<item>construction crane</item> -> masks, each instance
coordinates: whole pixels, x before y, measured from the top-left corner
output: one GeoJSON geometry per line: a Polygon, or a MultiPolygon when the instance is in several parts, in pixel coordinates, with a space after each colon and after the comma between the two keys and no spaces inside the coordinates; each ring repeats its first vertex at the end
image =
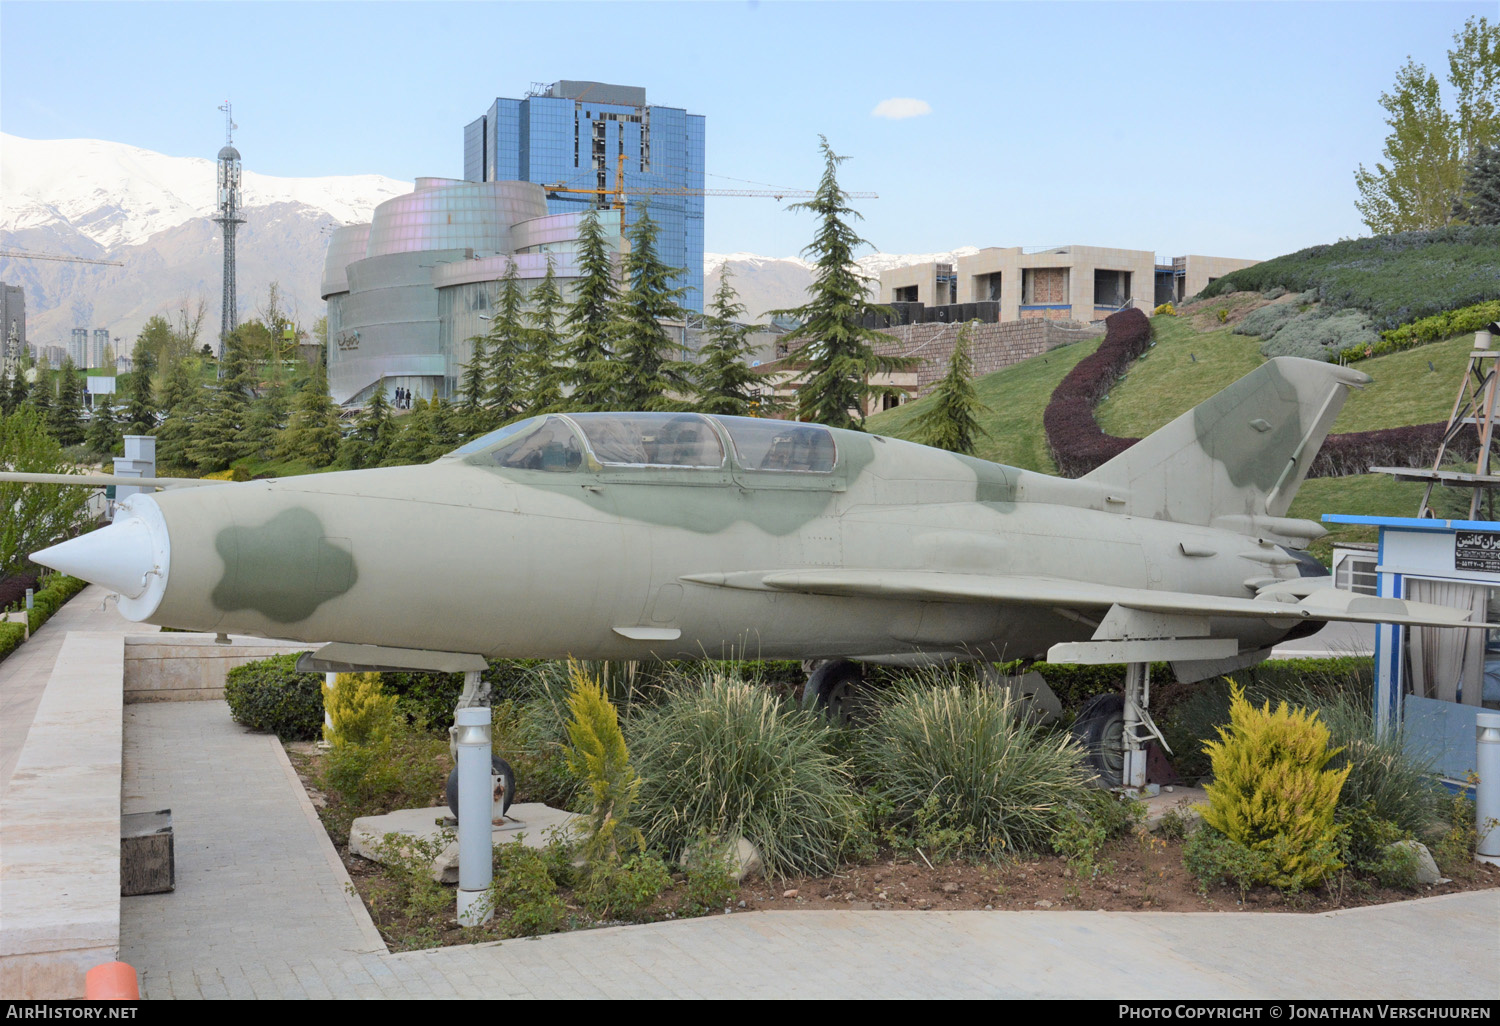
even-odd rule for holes
{"type": "Polygon", "coordinates": [[[59,261],[112,266],[124,266],[123,262],[63,255],[41,254],[7,250],[0,250],[0,257],[22,259],[59,261]]]}
{"type": "MultiPolygon", "coordinates": [[[[635,187],[630,190],[633,196],[699,196],[766,197],[780,200],[787,197],[808,198],[815,196],[816,192],[804,190],[736,190],[667,187],[635,187]]],[[[624,166],[626,155],[621,153],[618,157],[613,188],[587,188],[571,187],[562,182],[544,186],[549,198],[558,193],[586,194],[598,197],[612,196],[611,208],[618,211],[625,210],[624,166]]],[[[871,192],[846,192],[844,196],[854,199],[879,199],[878,194],[871,192]]]]}

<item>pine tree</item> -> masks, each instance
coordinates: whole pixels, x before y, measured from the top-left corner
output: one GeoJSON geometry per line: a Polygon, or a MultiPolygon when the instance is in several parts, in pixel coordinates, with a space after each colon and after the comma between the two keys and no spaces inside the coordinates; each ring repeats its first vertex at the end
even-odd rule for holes
{"type": "Polygon", "coordinates": [[[462,439],[460,419],[458,412],[440,397],[435,396],[428,404],[428,422],[430,434],[430,440],[421,454],[421,462],[430,462],[446,454],[459,445],[462,439]]]}
{"type": "Polygon", "coordinates": [[[166,417],[156,428],[157,448],[156,453],[158,466],[178,469],[192,469],[195,465],[188,456],[188,448],[193,438],[203,405],[203,390],[194,379],[186,361],[180,360],[171,363],[163,383],[161,405],[166,417]]]}
{"type": "Polygon", "coordinates": [[[757,403],[759,378],[749,366],[748,357],[752,349],[748,338],[754,327],[742,323],[746,312],[732,284],[727,263],[720,271],[721,279],[705,321],[707,339],[699,351],[700,361],[697,374],[697,387],[700,399],[699,409],[706,413],[741,416],[764,412],[757,403]]]}
{"type": "Polygon", "coordinates": [[[87,430],[85,440],[90,450],[101,459],[109,458],[121,441],[120,425],[108,396],[99,396],[94,404],[92,417],[87,430]]]}
{"type": "Polygon", "coordinates": [[[485,405],[491,415],[485,430],[513,419],[520,408],[525,357],[530,341],[530,329],[526,326],[523,312],[524,298],[516,264],[512,259],[502,280],[491,329],[486,338],[489,352],[486,379],[485,405]]]}
{"type": "Polygon", "coordinates": [[[156,410],[152,402],[151,374],[148,360],[144,364],[134,363],[135,370],[131,373],[128,404],[125,413],[125,433],[136,435],[149,434],[156,426],[156,410]]]}
{"type": "Polygon", "coordinates": [[[277,451],[278,458],[304,461],[313,467],[327,466],[335,460],[341,439],[337,411],[329,394],[326,377],[320,365],[313,375],[298,393],[293,412],[286,429],[281,435],[277,451]]]}
{"type": "Polygon", "coordinates": [[[0,384],[0,411],[7,415],[15,412],[25,400],[29,390],[25,381],[23,371],[18,365],[11,376],[0,384]]]}
{"type": "Polygon", "coordinates": [[[71,358],[66,358],[59,373],[57,398],[50,415],[50,425],[53,435],[64,448],[82,443],[86,437],[80,414],[83,403],[83,387],[71,358]]]}
{"type": "Polygon", "coordinates": [[[595,212],[591,210],[581,219],[579,233],[579,278],[576,284],[572,303],[568,306],[563,325],[568,336],[563,357],[570,366],[566,378],[573,388],[566,405],[577,412],[620,409],[617,400],[622,368],[613,359],[616,342],[617,326],[614,319],[618,297],[614,266],[602,227],[595,212]]]}
{"type": "Polygon", "coordinates": [[[792,205],[789,209],[810,211],[820,220],[812,243],[802,251],[815,261],[814,282],[808,289],[811,301],[799,308],[777,312],[795,315],[801,326],[784,336],[783,341],[808,340],[799,353],[807,362],[806,378],[797,395],[798,419],[862,431],[866,401],[901,391],[868,383],[872,376],[908,369],[915,361],[875,353],[874,345],[889,342],[891,338],[861,324],[869,307],[867,289],[869,278],[859,271],[853,252],[866,242],[858,236],[848,222],[861,216],[847,205],[847,194],[837,185],[837,166],[848,158],[834,154],[824,137],[820,145],[825,158],[825,170],[813,200],[792,205]]]}
{"type": "Polygon", "coordinates": [[[1454,217],[1466,224],[1491,226],[1500,225],[1500,145],[1480,147],[1468,166],[1461,197],[1455,204],[1454,217]]]}
{"type": "MultiPolygon", "coordinates": [[[[474,336],[469,338],[470,356],[461,377],[462,403],[460,409],[470,435],[478,435],[488,429],[492,419],[484,405],[488,364],[487,336],[474,336]]],[[[383,381],[381,387],[376,389],[376,394],[383,395],[383,381]]]]}
{"type": "Polygon", "coordinates": [[[389,403],[386,398],[384,387],[376,389],[356,422],[355,428],[340,446],[339,464],[355,469],[380,465],[386,458],[393,435],[392,415],[389,403]]]}
{"type": "Polygon", "coordinates": [[[411,410],[400,418],[400,435],[395,440],[383,465],[401,465],[426,463],[426,455],[433,443],[433,434],[431,428],[428,401],[418,396],[413,402],[411,410]]]}
{"type": "Polygon", "coordinates": [[[565,304],[555,276],[553,258],[549,252],[545,277],[531,291],[532,308],[528,315],[532,330],[528,335],[520,407],[523,415],[532,416],[557,409],[562,403],[565,369],[558,366],[558,358],[563,346],[558,326],[565,304]]]}
{"type": "Polygon", "coordinates": [[[986,409],[974,388],[972,361],[969,349],[971,327],[974,321],[960,327],[954,350],[945,377],[938,382],[931,396],[931,404],[919,417],[914,425],[913,440],[918,443],[972,456],[979,436],[988,434],[978,421],[978,414],[986,409]]]}
{"type": "Polygon", "coordinates": [[[269,460],[273,458],[279,443],[279,437],[288,424],[289,401],[287,386],[273,378],[250,403],[242,435],[244,454],[258,459],[269,460]]]}
{"type": "Polygon", "coordinates": [[[26,402],[42,417],[43,423],[47,425],[49,434],[54,433],[51,424],[55,403],[52,380],[44,365],[39,361],[35,380],[27,391],[26,402]]]}
{"type": "Polygon", "coordinates": [[[630,410],[678,410],[686,408],[685,397],[692,389],[691,378],[692,364],[673,358],[673,351],[680,347],[668,334],[662,322],[684,319],[685,313],[679,302],[686,290],[671,283],[682,271],[667,266],[658,256],[656,244],[659,228],[644,209],[629,231],[631,248],[623,264],[628,287],[616,304],[616,318],[619,324],[616,357],[621,372],[615,400],[619,408],[630,410]]]}
{"type": "Polygon", "coordinates": [[[221,378],[217,389],[210,396],[194,438],[187,450],[189,458],[203,471],[213,473],[226,469],[236,460],[249,455],[259,447],[258,443],[247,435],[255,378],[240,337],[236,331],[225,339],[221,378]]]}

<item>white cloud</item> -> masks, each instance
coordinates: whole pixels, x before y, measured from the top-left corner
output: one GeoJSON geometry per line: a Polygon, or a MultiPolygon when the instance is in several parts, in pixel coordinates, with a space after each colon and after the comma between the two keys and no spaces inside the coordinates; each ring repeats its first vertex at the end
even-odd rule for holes
{"type": "Polygon", "coordinates": [[[893,98],[880,101],[871,112],[871,116],[892,119],[902,119],[926,115],[931,113],[931,107],[926,101],[910,98],[893,98]]]}

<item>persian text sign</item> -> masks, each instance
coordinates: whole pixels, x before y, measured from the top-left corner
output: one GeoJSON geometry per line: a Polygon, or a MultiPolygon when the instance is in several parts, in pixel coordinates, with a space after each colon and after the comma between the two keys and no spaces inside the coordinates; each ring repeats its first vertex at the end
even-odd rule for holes
{"type": "Polygon", "coordinates": [[[1500,573],[1500,532],[1459,531],[1455,533],[1455,569],[1459,570],[1500,573]]]}

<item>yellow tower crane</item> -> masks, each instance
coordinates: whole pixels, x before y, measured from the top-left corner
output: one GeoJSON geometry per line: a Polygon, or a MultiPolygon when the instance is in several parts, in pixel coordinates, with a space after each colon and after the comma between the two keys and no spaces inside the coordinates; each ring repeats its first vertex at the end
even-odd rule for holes
{"type": "MultiPolygon", "coordinates": [[[[765,197],[780,200],[787,197],[800,198],[811,198],[817,193],[806,190],[748,190],[698,189],[674,187],[637,187],[630,190],[633,196],[704,196],[765,197]]],[[[549,197],[558,193],[584,194],[601,197],[612,196],[611,208],[618,211],[625,210],[624,166],[626,155],[622,153],[618,157],[613,188],[582,188],[569,186],[562,182],[555,183],[544,186],[549,197]]],[[[871,192],[845,192],[846,197],[856,199],[879,199],[878,194],[871,192]]]]}

